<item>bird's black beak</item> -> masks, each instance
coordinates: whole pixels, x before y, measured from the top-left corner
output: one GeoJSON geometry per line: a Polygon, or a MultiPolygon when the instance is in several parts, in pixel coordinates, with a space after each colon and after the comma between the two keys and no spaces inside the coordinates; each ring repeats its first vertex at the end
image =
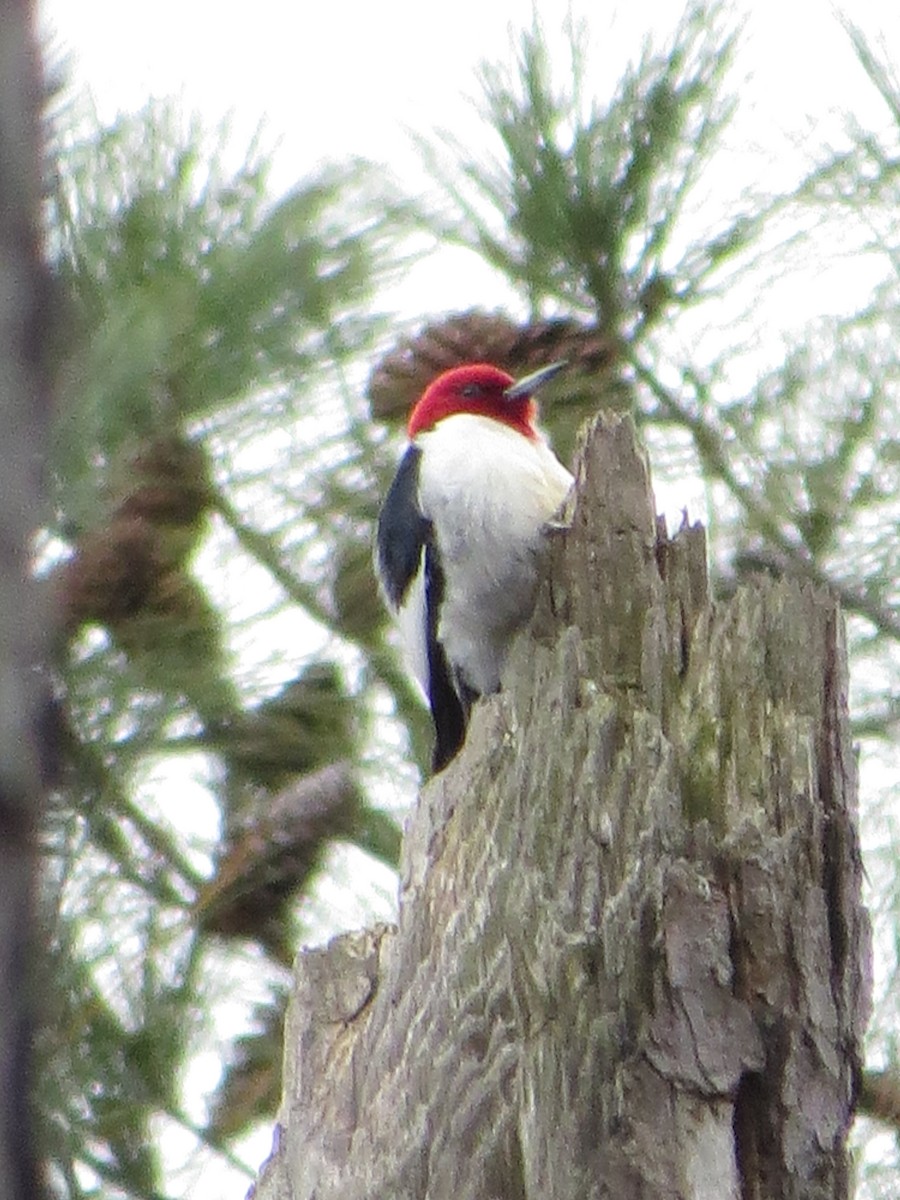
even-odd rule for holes
{"type": "Polygon", "coordinates": [[[503,394],[506,399],[513,399],[530,395],[536,391],[559,372],[567,365],[567,360],[558,360],[516,381],[506,388],[503,394]]]}

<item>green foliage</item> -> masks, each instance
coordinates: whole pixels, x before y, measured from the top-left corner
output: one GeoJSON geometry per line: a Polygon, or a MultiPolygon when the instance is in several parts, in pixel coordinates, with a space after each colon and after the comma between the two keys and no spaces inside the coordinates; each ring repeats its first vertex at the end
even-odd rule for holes
{"type": "MultiPolygon", "coordinates": [[[[362,164],[328,169],[278,199],[268,192],[265,157],[256,147],[232,170],[227,139],[211,144],[162,105],[98,131],[57,130],[58,160],[48,203],[49,245],[68,321],[59,354],[60,411],[53,457],[54,509],[47,517],[44,568],[61,594],[69,638],[60,666],[66,768],[46,832],[53,973],[63,984],[41,1040],[47,1065],[40,1094],[60,1195],[162,1195],[164,1173],[153,1145],[163,1118],[224,1155],[277,1091],[277,1033],[288,959],[297,939],[297,901],[326,883],[338,839],[384,863],[397,861],[398,827],[375,797],[411,794],[415,763],[428,761],[428,722],[387,635],[371,572],[370,530],[396,451],[361,405],[358,382],[384,326],[370,314],[371,297],[401,264],[409,215],[362,164]],[[245,1029],[219,1050],[224,1072],[208,1118],[186,1115],[181,1076],[236,977],[260,983],[244,997],[245,1029]],[[316,788],[332,766],[351,763],[337,795],[316,788]]],[[[897,833],[885,787],[866,767],[876,756],[896,770],[896,667],[900,640],[897,327],[900,293],[900,95],[889,69],[854,28],[850,36],[892,123],[883,134],[851,128],[844,148],[824,155],[790,195],[753,199],[746,189],[697,221],[702,173],[718,152],[734,101],[723,92],[737,40],[718,7],[691,6],[664,48],[651,45],[598,97],[584,35],[573,33],[567,70],[554,70],[539,25],[522,35],[513,67],[485,66],[486,120],[501,153],[487,166],[459,145],[427,151],[448,198],[444,212],[419,220],[484,257],[510,281],[532,313],[577,317],[619,349],[605,378],[579,381],[584,403],[629,406],[642,423],[659,480],[705,487],[716,577],[724,592],[749,570],[794,574],[837,590],[850,619],[856,728],[863,739],[866,811],[883,845],[870,866],[886,967],[874,1045],[884,1061],[896,1061],[898,904],[897,833]],[[866,303],[780,329],[780,346],[765,359],[745,318],[773,304],[779,279],[808,259],[824,265],[849,228],[876,279],[866,303]]],[[[578,404],[545,414],[561,445],[572,441],[578,404]]]]}
{"type": "MultiPolygon", "coordinates": [[[[380,326],[364,312],[370,290],[401,262],[402,214],[362,164],[327,169],[279,199],[268,192],[265,159],[256,147],[235,169],[228,169],[229,143],[209,144],[195,125],[183,131],[170,108],[154,105],[105,129],[56,128],[56,170],[48,200],[48,241],[66,323],[58,352],[59,408],[52,459],[53,507],[46,524],[44,569],[61,604],[67,641],[60,663],[60,728],[65,764],[47,833],[52,972],[62,983],[42,1037],[41,1105],[59,1194],[161,1196],[164,1176],[160,1120],[181,1128],[231,1161],[219,1128],[184,1115],[181,1077],[226,991],[210,978],[211,963],[224,961],[227,975],[254,952],[265,1028],[277,1026],[284,997],[279,982],[296,940],[293,898],[314,888],[335,840],[354,844],[394,866],[400,837],[392,817],[369,805],[361,774],[376,698],[403,676],[383,641],[384,615],[345,629],[331,595],[337,561],[322,548],[365,541],[388,459],[377,437],[362,428],[360,403],[342,380],[347,363],[370,346],[380,326]],[[254,641],[269,646],[267,662],[237,655],[250,579],[254,641]],[[211,551],[229,558],[232,589],[194,559],[211,551]],[[320,770],[345,763],[334,779],[320,770]]],[[[226,1055],[218,1122],[236,1091],[226,1055]]],[[[270,1055],[266,1095],[277,1092],[280,1060],[270,1055]]],[[[251,1106],[230,1135],[265,1114],[251,1106]]],[[[404,680],[401,702],[414,703],[404,680]]]]}
{"type": "Polygon", "coordinates": [[[584,34],[572,33],[564,87],[557,90],[540,26],[522,35],[514,71],[490,65],[483,69],[487,120],[500,138],[503,158],[492,167],[483,166],[452,142],[453,161],[441,168],[433,150],[431,160],[456,207],[444,230],[488,259],[524,291],[533,312],[550,302],[593,317],[603,329],[635,340],[674,303],[686,304],[700,294],[707,277],[723,260],[741,250],[757,229],[757,220],[744,212],[726,221],[717,236],[684,248],[678,227],[683,208],[734,107],[722,94],[722,84],[731,62],[736,34],[724,30],[720,14],[701,4],[687,11],[667,48],[655,51],[647,44],[638,62],[627,66],[608,101],[600,103],[593,94],[584,34]]]}
{"type": "MultiPolygon", "coordinates": [[[[688,7],[668,46],[658,50],[649,42],[601,102],[589,92],[590,65],[584,36],[570,35],[571,64],[557,88],[540,26],[521,36],[515,70],[488,65],[484,71],[488,120],[500,139],[502,155],[488,166],[451,141],[449,160],[431,145],[428,158],[456,210],[431,217],[435,227],[487,258],[503,272],[533,310],[585,316],[616,337],[622,353],[617,379],[604,378],[598,396],[619,406],[626,394],[655,452],[658,476],[695,471],[710,487],[717,557],[724,570],[752,566],[794,571],[838,589],[848,608],[874,626],[877,636],[897,637],[895,571],[897,382],[895,360],[897,296],[897,130],[879,136],[853,128],[850,146],[826,155],[788,195],[724,198],[720,212],[704,208],[705,239],[698,243],[689,237],[701,173],[719,150],[734,103],[723,91],[737,43],[719,5],[688,7]],[[783,328],[784,361],[766,365],[744,315],[765,288],[766,306],[778,303],[777,285],[804,257],[833,266],[839,225],[847,246],[847,213],[855,216],[853,249],[864,252],[876,280],[875,291],[861,310],[813,317],[810,325],[783,328]],[[740,314],[737,332],[721,325],[725,292],[731,300],[724,319],[740,314]],[[735,387],[734,379],[757,376],[748,391],[735,387]],[[711,331],[718,331],[713,354],[707,348],[711,331]]],[[[852,43],[895,124],[898,108],[895,78],[855,27],[848,25],[852,43]]],[[[544,413],[554,432],[567,413],[544,413]]]]}
{"type": "Polygon", "coordinates": [[[98,495],[117,456],[154,432],[177,423],[227,419],[229,405],[265,390],[287,405],[298,380],[321,369],[324,361],[360,350],[372,327],[357,315],[371,283],[377,257],[387,248],[391,205],[378,195],[366,167],[331,168],[277,200],[269,195],[265,160],[256,146],[234,172],[226,169],[226,135],[210,146],[196,125],[182,132],[172,110],[154,104],[142,114],[124,117],[97,135],[60,137],[63,156],[48,203],[54,263],[67,298],[70,327],[61,366],[62,393],[54,459],[59,492],[68,519],[95,520],[98,495]],[[353,211],[350,226],[335,213],[353,211]]]}

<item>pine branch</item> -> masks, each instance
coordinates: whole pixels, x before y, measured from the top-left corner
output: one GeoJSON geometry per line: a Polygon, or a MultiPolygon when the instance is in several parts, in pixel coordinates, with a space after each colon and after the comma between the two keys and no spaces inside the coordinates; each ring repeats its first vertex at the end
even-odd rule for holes
{"type": "Polygon", "coordinates": [[[77,742],[71,739],[66,752],[75,775],[74,786],[83,793],[82,813],[97,842],[114,860],[122,876],[161,903],[184,907],[187,902],[185,892],[190,896],[204,883],[204,877],[182,851],[178,840],[145,813],[123,790],[114,772],[108,769],[98,748],[86,742],[77,742]],[[153,863],[159,859],[187,886],[178,889],[153,863]],[[144,845],[138,849],[124,831],[130,825],[140,836],[144,845]]]}
{"type": "Polygon", "coordinates": [[[316,589],[304,582],[284,564],[282,552],[274,537],[259,530],[245,521],[238,510],[220,490],[216,490],[211,499],[211,508],[221,516],[240,544],[255,560],[265,567],[289,599],[325,628],[330,628],[331,617],[316,593],[316,589]]]}
{"type": "Polygon", "coordinates": [[[639,380],[647,387],[660,406],[661,416],[690,432],[706,477],[722,482],[744,510],[751,526],[760,532],[777,553],[777,557],[759,556],[758,566],[778,569],[779,574],[786,570],[817,585],[826,587],[839,599],[844,610],[868,620],[878,632],[894,640],[900,640],[900,616],[892,608],[878,603],[864,590],[841,581],[819,565],[785,530],[782,517],[749,486],[740,481],[720,434],[665,386],[652,371],[632,356],[631,363],[639,380]]]}
{"type": "MultiPolygon", "coordinates": [[[[267,569],[289,598],[325,628],[332,628],[333,618],[314,588],[302,580],[285,565],[280,548],[275,538],[258,530],[245,521],[236,508],[221,492],[216,491],[212,505],[235,535],[240,545],[258,562],[267,569]]],[[[419,765],[429,761],[428,735],[422,699],[405,670],[400,666],[396,652],[384,644],[383,622],[374,636],[355,639],[355,644],[365,652],[367,669],[372,679],[382,683],[394,699],[398,712],[409,728],[413,744],[413,754],[419,765]]]]}

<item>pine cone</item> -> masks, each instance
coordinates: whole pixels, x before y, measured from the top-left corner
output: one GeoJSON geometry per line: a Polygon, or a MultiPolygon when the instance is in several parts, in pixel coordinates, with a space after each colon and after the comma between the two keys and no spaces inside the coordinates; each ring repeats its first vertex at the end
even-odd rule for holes
{"type": "Polygon", "coordinates": [[[138,517],[122,517],[105,528],[94,531],[82,539],[73,558],[60,569],[61,600],[66,626],[74,630],[84,623],[97,623],[113,626],[141,611],[147,603],[162,569],[156,532],[148,522],[138,517]]]}
{"type": "Polygon", "coordinates": [[[595,372],[608,367],[618,356],[617,347],[610,337],[596,328],[569,318],[554,318],[517,325],[504,315],[473,310],[428,324],[415,336],[405,338],[375,366],[366,389],[373,417],[390,420],[404,417],[431,381],[442,372],[465,363],[489,362],[518,377],[557,359],[566,359],[574,370],[595,372]]]}
{"type": "Polygon", "coordinates": [[[292,960],[288,918],[290,901],[317,870],[323,851],[333,839],[350,836],[359,808],[359,793],[351,772],[345,763],[335,763],[302,777],[273,797],[267,793],[259,799],[259,812],[245,815],[243,826],[225,843],[214,877],[200,889],[194,909],[198,923],[205,932],[257,940],[289,965],[292,960]]]}
{"type": "Polygon", "coordinates": [[[384,624],[385,610],[379,596],[373,570],[371,543],[367,541],[348,541],[335,555],[335,569],[331,592],[335,616],[341,630],[351,637],[365,642],[371,639],[375,631],[384,624]]]}
{"type": "Polygon", "coordinates": [[[119,489],[121,496],[105,526],[91,530],[78,539],[73,558],[60,569],[61,601],[67,628],[74,630],[84,623],[95,622],[114,628],[148,610],[158,615],[173,615],[196,608],[188,594],[193,586],[183,567],[203,529],[202,518],[211,500],[206,452],[177,433],[149,440],[128,463],[119,489]]]}
{"type": "Polygon", "coordinates": [[[211,489],[208,476],[208,461],[205,453],[200,447],[178,434],[165,434],[154,438],[145,444],[128,464],[128,478],[124,482],[124,496],[115,509],[117,514],[142,517],[157,525],[191,526],[197,523],[210,503],[211,489]]]}

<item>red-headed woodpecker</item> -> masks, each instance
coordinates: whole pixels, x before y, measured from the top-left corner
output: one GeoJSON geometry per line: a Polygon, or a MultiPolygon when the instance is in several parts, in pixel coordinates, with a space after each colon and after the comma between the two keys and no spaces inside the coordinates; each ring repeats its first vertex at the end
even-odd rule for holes
{"type": "Polygon", "coordinates": [[[556,362],[516,382],[506,372],[486,364],[465,365],[443,373],[428,387],[413,408],[408,423],[409,444],[382,507],[377,526],[376,569],[386,601],[397,618],[408,663],[428,697],[435,729],[434,770],[441,770],[458,751],[464,739],[469,710],[476,697],[497,691],[509,643],[532,613],[538,574],[538,557],[545,527],[564,501],[573,481],[537,426],[533,393],[565,364],[556,362]]]}

